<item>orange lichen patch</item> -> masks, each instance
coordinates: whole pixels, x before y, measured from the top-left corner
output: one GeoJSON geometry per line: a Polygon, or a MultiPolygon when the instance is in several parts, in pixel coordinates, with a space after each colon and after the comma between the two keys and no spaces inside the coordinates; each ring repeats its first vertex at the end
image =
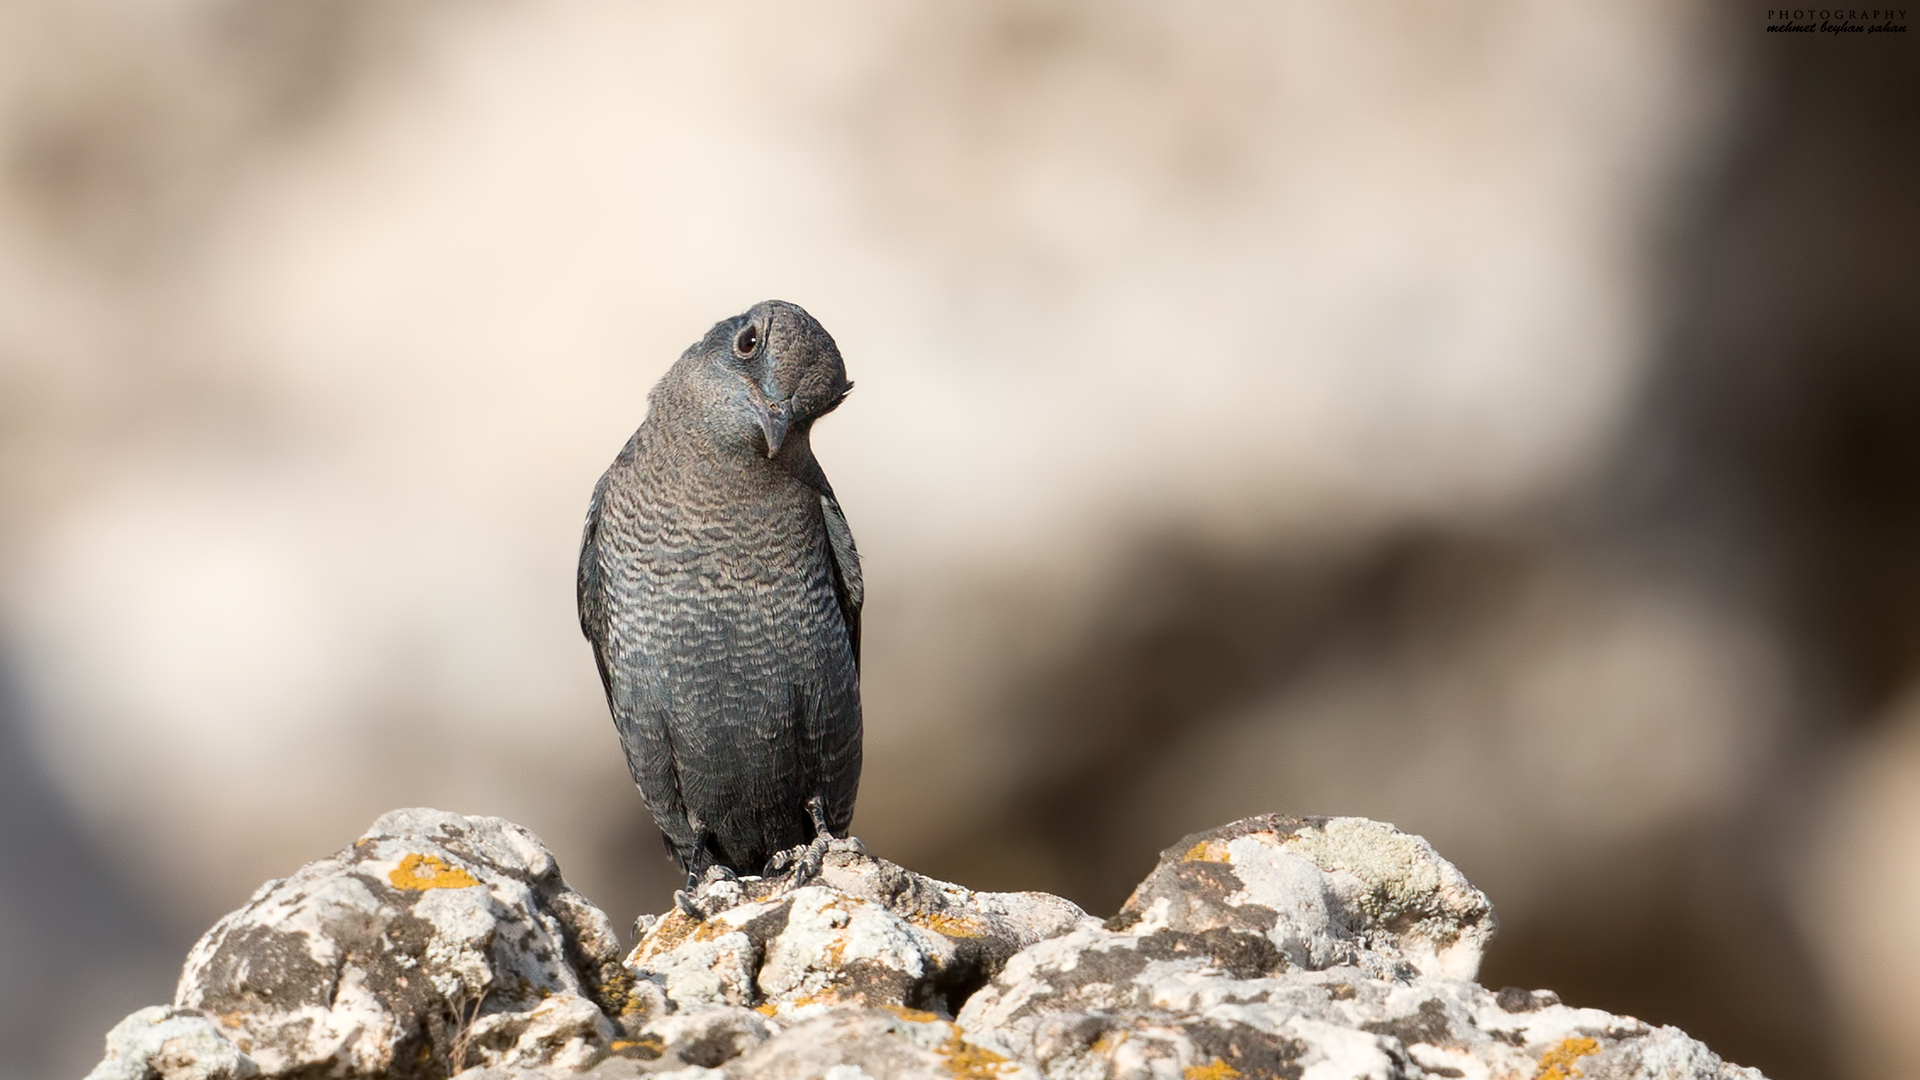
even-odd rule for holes
{"type": "Polygon", "coordinates": [[[946,1067],[954,1076],[974,1080],[997,1080],[1002,1070],[1008,1063],[1008,1059],[990,1050],[964,1042],[961,1030],[956,1026],[951,1037],[935,1050],[945,1058],[946,1067]]]}
{"type": "Polygon", "coordinates": [[[741,926],[715,918],[710,918],[695,925],[691,934],[687,935],[686,940],[695,941],[713,940],[741,930],[741,926]]]}
{"type": "MultiPolygon", "coordinates": [[[[618,1015],[629,1015],[639,1010],[642,1006],[633,993],[637,985],[637,977],[622,965],[612,965],[612,971],[603,971],[599,977],[591,980],[594,995],[612,1012],[618,1015]]],[[[552,992],[544,987],[541,991],[543,998],[552,992]]]]}
{"type": "Polygon", "coordinates": [[[941,912],[931,912],[914,918],[915,922],[934,932],[949,938],[972,939],[984,936],[985,931],[971,918],[954,916],[941,912]]]}
{"type": "Polygon", "coordinates": [[[1601,1047],[1595,1039],[1587,1037],[1574,1037],[1566,1039],[1542,1056],[1534,1080],[1569,1080],[1583,1074],[1576,1064],[1579,1058],[1597,1053],[1601,1047]]]}
{"type": "Polygon", "coordinates": [[[439,888],[463,888],[476,886],[481,883],[465,870],[452,866],[435,856],[409,852],[389,875],[390,882],[396,888],[414,891],[422,891],[439,888]]]}
{"type": "Polygon", "coordinates": [[[1182,861],[1189,862],[1201,861],[1223,863],[1232,863],[1231,855],[1225,843],[1210,839],[1196,844],[1182,856],[1182,861]]]}
{"type": "Polygon", "coordinates": [[[1209,1064],[1187,1066],[1183,1072],[1184,1080],[1237,1080],[1242,1074],[1223,1059],[1216,1057],[1209,1064]]]}
{"type": "Polygon", "coordinates": [[[814,1005],[835,1005],[847,1003],[849,999],[830,987],[813,993],[778,1002],[766,1002],[754,1008],[768,1017],[775,1017],[783,1013],[814,1005]]]}
{"type": "Polygon", "coordinates": [[[232,1012],[214,1015],[224,1027],[239,1029],[248,1014],[245,1010],[237,1010],[232,1012]]]}
{"type": "Polygon", "coordinates": [[[916,1022],[931,1022],[941,1020],[937,1014],[930,1012],[892,1004],[883,1004],[878,1007],[893,1013],[905,1020],[916,1022]]]}
{"type": "Polygon", "coordinates": [[[700,931],[707,928],[708,924],[694,921],[675,908],[664,914],[642,938],[635,950],[636,957],[642,959],[651,958],[672,950],[700,931]]]}
{"type": "Polygon", "coordinates": [[[614,1040],[608,1045],[611,1052],[621,1056],[649,1060],[657,1059],[665,1052],[665,1040],[657,1035],[647,1034],[631,1040],[614,1040]]]}

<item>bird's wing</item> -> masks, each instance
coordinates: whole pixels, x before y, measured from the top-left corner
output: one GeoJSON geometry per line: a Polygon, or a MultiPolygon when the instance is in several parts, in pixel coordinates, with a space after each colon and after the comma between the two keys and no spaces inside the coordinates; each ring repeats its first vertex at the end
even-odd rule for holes
{"type": "Polygon", "coordinates": [[[675,858],[685,867],[693,856],[697,838],[689,823],[680,790],[674,747],[657,687],[648,686],[633,670],[615,670],[608,588],[600,556],[600,532],[609,477],[604,474],[593,490],[584,525],[576,576],[576,597],[581,628],[590,644],[632,777],[675,858]]]}
{"type": "Polygon", "coordinates": [[[851,531],[843,512],[829,488],[820,495],[835,572],[835,586],[840,608],[846,623],[856,670],[860,661],[860,622],[864,591],[859,558],[851,531]]]}
{"type": "Polygon", "coordinates": [[[604,494],[608,481],[604,474],[594,487],[583,529],[576,579],[576,598],[581,629],[592,647],[597,667],[605,690],[611,695],[613,690],[609,677],[608,659],[605,653],[609,617],[599,556],[599,534],[604,494]]]}
{"type": "Polygon", "coordinates": [[[634,677],[634,672],[615,672],[615,686],[611,695],[617,728],[632,778],[681,869],[687,869],[698,854],[699,837],[683,799],[681,767],[669,722],[669,713],[634,677]]]}
{"type": "Polygon", "coordinates": [[[860,623],[864,589],[860,565],[851,530],[830,487],[822,492],[822,505],[833,565],[836,594],[846,626],[853,664],[850,683],[843,688],[846,695],[834,708],[821,701],[813,711],[818,724],[807,725],[812,736],[810,756],[817,762],[821,783],[817,792],[825,797],[828,826],[838,835],[844,835],[851,819],[861,771],[862,749],[862,727],[858,690],[861,636],[860,623]]]}

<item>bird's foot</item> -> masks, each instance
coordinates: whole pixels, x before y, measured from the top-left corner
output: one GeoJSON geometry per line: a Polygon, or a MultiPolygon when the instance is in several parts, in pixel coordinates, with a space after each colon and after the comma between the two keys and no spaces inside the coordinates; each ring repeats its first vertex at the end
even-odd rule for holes
{"type": "Polygon", "coordinates": [[[824,810],[824,801],[821,795],[816,794],[807,800],[805,808],[816,831],[816,839],[831,839],[833,834],[826,821],[824,810]]]}
{"type": "Polygon", "coordinates": [[[674,904],[687,917],[696,922],[704,922],[707,916],[694,902],[685,890],[676,890],[674,894],[674,904]]]}
{"type": "Polygon", "coordinates": [[[819,876],[830,844],[833,838],[829,835],[822,834],[803,848],[804,854],[800,856],[799,862],[805,871],[805,880],[810,880],[819,876]]]}
{"type": "MultiPolygon", "coordinates": [[[[823,797],[816,795],[807,800],[805,808],[816,831],[815,840],[775,854],[774,858],[780,861],[782,868],[790,866],[794,885],[799,886],[819,876],[830,845],[835,838],[825,818],[823,797]]],[[[768,867],[772,870],[772,859],[768,867]]]]}
{"type": "Polygon", "coordinates": [[[783,873],[788,879],[791,887],[801,887],[819,876],[832,837],[819,837],[812,841],[776,853],[768,859],[767,872],[769,876],[783,873]]]}
{"type": "Polygon", "coordinates": [[[729,867],[716,863],[706,869],[697,887],[703,888],[720,881],[738,881],[738,875],[729,867]]]}

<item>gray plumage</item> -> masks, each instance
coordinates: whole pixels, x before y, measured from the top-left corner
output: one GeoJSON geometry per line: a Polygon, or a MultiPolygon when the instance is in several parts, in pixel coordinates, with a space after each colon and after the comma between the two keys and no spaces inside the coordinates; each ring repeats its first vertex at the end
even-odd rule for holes
{"type": "Polygon", "coordinates": [[[835,342],[813,318],[796,305],[771,300],[716,325],[680,358],[651,392],[647,417],[596,485],[586,519],[578,571],[578,606],[633,778],[675,858],[693,877],[714,864],[758,874],[774,854],[817,839],[823,829],[844,836],[853,810],[861,765],[862,720],[858,681],[861,574],[851,532],[809,444],[810,426],[851,391],[835,342]]]}

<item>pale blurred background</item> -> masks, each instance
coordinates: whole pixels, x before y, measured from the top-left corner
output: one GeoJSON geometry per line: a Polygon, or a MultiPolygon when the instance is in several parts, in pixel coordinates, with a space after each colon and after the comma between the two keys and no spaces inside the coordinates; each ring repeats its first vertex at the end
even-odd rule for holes
{"type": "Polygon", "coordinates": [[[781,3],[12,0],[0,22],[0,1078],[78,1076],[119,1015],[167,999],[187,945],[260,883],[347,843],[384,809],[423,804],[524,822],[618,923],[665,904],[674,879],[626,774],[573,609],[574,546],[590,486],[641,417],[652,381],[714,321],[770,296],[805,304],[837,337],[859,390],[815,435],[866,557],[867,768],[855,830],[885,857],[980,888],[1049,888],[1105,914],[1180,834],[1258,811],[1370,815],[1426,835],[1494,897],[1503,925],[1482,977],[1681,1027],[1777,1078],[1920,1076],[1920,167],[1920,73],[1908,37],[1768,36],[1762,9],[1689,0],[1348,3],[983,0],[781,3]]]}

